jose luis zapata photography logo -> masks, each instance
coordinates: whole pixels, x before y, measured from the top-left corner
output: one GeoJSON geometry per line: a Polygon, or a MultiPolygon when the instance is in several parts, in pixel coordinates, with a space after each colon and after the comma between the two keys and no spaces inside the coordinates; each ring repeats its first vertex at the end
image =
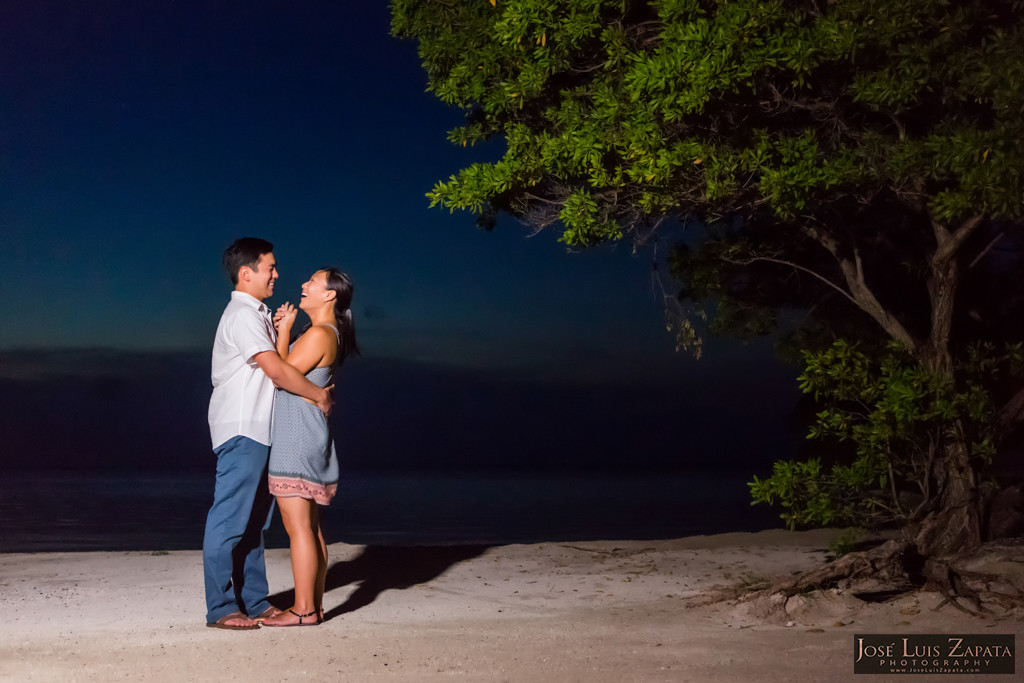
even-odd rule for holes
{"type": "Polygon", "coordinates": [[[1015,636],[1011,634],[978,634],[958,635],[936,634],[859,634],[854,636],[854,674],[935,673],[980,674],[1015,674],[1015,636]]]}

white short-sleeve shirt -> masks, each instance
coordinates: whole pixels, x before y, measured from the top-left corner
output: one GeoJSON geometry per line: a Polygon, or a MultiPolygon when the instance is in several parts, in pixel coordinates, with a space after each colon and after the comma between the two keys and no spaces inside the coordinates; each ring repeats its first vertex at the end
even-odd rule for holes
{"type": "Polygon", "coordinates": [[[213,391],[210,402],[208,416],[212,442],[214,449],[236,436],[245,436],[267,446],[271,445],[271,432],[275,387],[254,360],[254,356],[263,351],[275,351],[276,336],[269,309],[261,302],[247,293],[234,291],[217,327],[212,356],[212,374],[213,391]]]}

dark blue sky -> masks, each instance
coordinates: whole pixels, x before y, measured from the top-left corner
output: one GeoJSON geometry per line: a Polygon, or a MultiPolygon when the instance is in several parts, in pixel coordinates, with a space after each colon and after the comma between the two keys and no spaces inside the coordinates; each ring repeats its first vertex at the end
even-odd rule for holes
{"type": "Polygon", "coordinates": [[[475,229],[473,216],[428,209],[424,193],[460,167],[500,151],[456,149],[445,140],[446,131],[461,122],[461,114],[429,96],[414,44],[391,39],[385,2],[233,2],[0,0],[0,286],[6,302],[0,349],[85,346],[130,349],[207,349],[231,286],[219,266],[220,251],[235,237],[254,234],[272,240],[282,276],[271,306],[296,297],[300,283],[320,265],[336,265],[352,274],[357,286],[355,309],[361,345],[370,356],[591,377],[638,375],[681,377],[736,363],[764,363],[768,353],[716,342],[699,370],[688,356],[675,353],[650,276],[651,252],[633,255],[628,244],[571,255],[547,233],[532,237],[520,224],[505,219],[492,234],[475,229]]]}

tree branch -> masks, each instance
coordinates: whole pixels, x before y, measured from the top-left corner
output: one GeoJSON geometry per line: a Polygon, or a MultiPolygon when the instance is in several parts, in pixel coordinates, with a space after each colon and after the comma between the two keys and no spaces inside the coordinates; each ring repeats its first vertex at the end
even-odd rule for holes
{"type": "Polygon", "coordinates": [[[841,294],[855,305],[859,305],[857,301],[846,291],[836,284],[824,276],[806,267],[790,261],[768,257],[758,256],[740,260],[721,256],[722,260],[738,265],[748,265],[752,263],[761,261],[785,265],[809,274],[841,294]]]}
{"type": "Polygon", "coordinates": [[[984,218],[984,215],[977,215],[965,221],[961,226],[951,233],[946,227],[937,221],[933,220],[931,222],[936,241],[936,251],[932,259],[932,264],[939,264],[947,261],[954,257],[967,238],[981,225],[984,218]]]}
{"type": "Polygon", "coordinates": [[[971,262],[967,268],[974,268],[994,247],[1005,236],[1006,232],[1000,232],[996,237],[991,240],[971,262]]]}
{"type": "Polygon", "coordinates": [[[872,317],[886,332],[912,350],[919,350],[919,344],[908,331],[878,300],[866,282],[859,253],[854,249],[854,261],[843,254],[838,241],[831,234],[811,225],[802,225],[801,230],[829,251],[839,266],[849,289],[848,297],[862,310],[872,317]]]}

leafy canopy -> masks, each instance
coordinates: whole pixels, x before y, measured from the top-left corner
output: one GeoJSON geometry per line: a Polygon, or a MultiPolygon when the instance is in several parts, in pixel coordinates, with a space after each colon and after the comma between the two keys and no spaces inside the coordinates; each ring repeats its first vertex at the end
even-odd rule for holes
{"type": "Polygon", "coordinates": [[[473,164],[432,188],[430,204],[482,213],[502,209],[539,226],[561,225],[563,242],[580,247],[629,235],[643,238],[652,218],[696,214],[706,219],[730,214],[767,215],[789,221],[808,215],[825,221],[883,194],[947,224],[974,213],[1017,219],[1024,204],[1024,6],[1018,1],[881,0],[808,1],[700,0],[393,0],[393,34],[417,40],[432,93],[467,112],[466,124],[449,132],[450,141],[465,146],[502,135],[508,148],[499,162],[473,164]]]}

